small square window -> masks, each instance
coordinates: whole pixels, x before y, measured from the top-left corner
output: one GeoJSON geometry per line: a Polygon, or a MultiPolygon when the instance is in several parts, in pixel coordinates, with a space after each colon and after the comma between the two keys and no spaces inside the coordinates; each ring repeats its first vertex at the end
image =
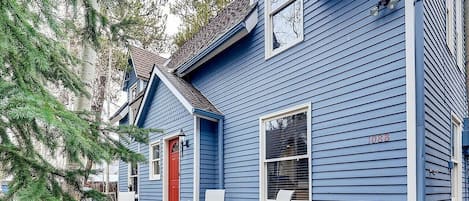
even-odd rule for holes
{"type": "Polygon", "coordinates": [[[265,45],[266,47],[266,59],[289,48],[302,41],[304,37],[303,34],[303,1],[301,0],[287,1],[289,0],[267,0],[266,3],[266,41],[265,45]]]}

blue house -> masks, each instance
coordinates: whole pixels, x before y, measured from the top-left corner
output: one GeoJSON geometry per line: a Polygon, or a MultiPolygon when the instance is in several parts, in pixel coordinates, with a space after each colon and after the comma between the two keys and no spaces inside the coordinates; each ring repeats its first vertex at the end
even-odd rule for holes
{"type": "Polygon", "coordinates": [[[234,0],[183,46],[167,61],[144,50],[134,48],[145,62],[139,67],[132,58],[134,71],[130,71],[123,89],[129,92],[129,103],[115,116],[122,123],[132,123],[140,127],[164,129],[164,133],[151,133],[149,144],[130,143],[129,147],[147,156],[148,162],[136,164],[120,163],[119,192],[136,191],[138,201],[205,201],[205,189],[226,189],[225,201],[257,201],[274,200],[279,189],[294,190],[293,200],[394,200],[398,201],[469,200],[466,148],[464,120],[468,115],[467,110],[464,51],[463,8],[461,0],[432,1],[366,0],[344,1],[320,0],[234,0]],[[132,109],[132,99],[144,88],[137,109],[132,109]],[[150,69],[146,75],[139,75],[139,69],[150,69]]]}

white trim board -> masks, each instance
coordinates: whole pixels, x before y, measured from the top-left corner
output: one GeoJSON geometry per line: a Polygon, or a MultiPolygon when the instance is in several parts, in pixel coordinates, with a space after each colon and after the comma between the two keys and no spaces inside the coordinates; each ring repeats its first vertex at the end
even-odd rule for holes
{"type": "Polygon", "coordinates": [[[406,126],[407,134],[406,132],[407,162],[407,200],[412,201],[417,200],[417,153],[416,124],[416,82],[415,75],[416,77],[415,66],[415,10],[414,1],[407,0],[405,3],[405,32],[406,76],[406,126]]]}
{"type": "Polygon", "coordinates": [[[149,168],[148,167],[149,176],[149,180],[161,180],[161,162],[162,164],[161,155],[161,144],[160,140],[156,140],[150,143],[149,144],[149,151],[148,158],[149,164],[148,162],[149,168]],[[154,145],[158,145],[160,150],[159,151],[159,161],[160,161],[159,165],[160,170],[160,174],[154,175],[153,174],[153,153],[152,148],[154,145]]]}
{"type": "Polygon", "coordinates": [[[139,122],[140,120],[141,114],[143,110],[145,102],[146,102],[149,94],[149,92],[154,81],[155,77],[158,77],[165,85],[176,97],[183,105],[186,109],[192,116],[194,109],[194,108],[189,102],[174,86],[166,77],[160,70],[158,67],[154,66],[152,72],[152,76],[151,74],[150,80],[147,85],[145,93],[137,114],[137,118],[135,119],[135,123],[139,122]]]}
{"type": "MultiPolygon", "coordinates": [[[[175,133],[170,134],[163,137],[163,160],[162,165],[163,163],[163,173],[162,171],[163,176],[163,180],[162,191],[163,201],[168,201],[169,199],[167,191],[169,189],[168,178],[169,180],[168,176],[169,170],[168,171],[169,152],[167,151],[169,147],[168,144],[169,141],[173,139],[178,138],[179,132],[175,132],[175,133]]],[[[181,168],[181,155],[179,158],[179,171],[181,171],[180,166],[181,168]]],[[[181,178],[179,178],[179,182],[181,181],[181,178]]],[[[180,188],[180,184],[179,183],[179,188],[180,188]]]]}
{"type": "Polygon", "coordinates": [[[193,125],[194,123],[194,137],[193,141],[194,143],[193,150],[194,154],[193,159],[193,201],[199,201],[200,195],[200,148],[199,150],[200,144],[200,129],[199,131],[200,125],[200,119],[198,116],[194,115],[193,120],[194,120],[193,125]]]}

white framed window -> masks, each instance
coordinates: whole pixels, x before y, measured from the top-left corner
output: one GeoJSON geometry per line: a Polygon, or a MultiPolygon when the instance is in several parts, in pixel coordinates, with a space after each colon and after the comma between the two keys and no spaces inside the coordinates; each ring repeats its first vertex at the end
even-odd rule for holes
{"type": "Polygon", "coordinates": [[[454,55],[455,47],[454,28],[455,23],[454,18],[454,0],[446,0],[446,40],[447,46],[451,53],[452,54],[454,55]]]}
{"type": "Polygon", "coordinates": [[[307,104],[265,116],[260,118],[260,201],[275,200],[278,192],[281,190],[293,190],[294,192],[292,200],[303,201],[311,200],[311,108],[311,104],[307,104]]]}
{"type": "Polygon", "coordinates": [[[130,192],[134,191],[137,196],[138,194],[139,187],[138,182],[138,171],[139,173],[138,163],[130,162],[128,168],[128,191],[130,192]]]}
{"type": "Polygon", "coordinates": [[[451,201],[462,201],[462,134],[461,121],[453,113],[451,123],[451,129],[450,133],[451,161],[452,166],[451,169],[451,201]]]}
{"type": "Polygon", "coordinates": [[[464,68],[464,43],[463,45],[464,39],[464,31],[463,8],[463,4],[462,0],[456,0],[455,7],[455,18],[456,16],[455,22],[456,24],[455,31],[456,47],[456,53],[455,51],[456,61],[458,66],[462,71],[464,68]]]}
{"type": "Polygon", "coordinates": [[[266,59],[267,59],[299,43],[304,40],[303,27],[303,0],[265,0],[265,45],[266,59]]]}
{"type": "Polygon", "coordinates": [[[446,40],[447,46],[451,54],[455,57],[457,66],[459,67],[461,71],[464,69],[464,37],[463,3],[462,0],[446,0],[446,40]]]}
{"type": "Polygon", "coordinates": [[[130,87],[129,92],[129,103],[134,100],[135,100],[135,97],[136,99],[138,93],[137,88],[137,83],[136,83],[130,87]]]}
{"type": "Polygon", "coordinates": [[[160,152],[161,152],[159,140],[150,144],[149,155],[149,179],[152,180],[160,180],[161,176],[161,164],[160,160],[161,155],[160,152]]]}

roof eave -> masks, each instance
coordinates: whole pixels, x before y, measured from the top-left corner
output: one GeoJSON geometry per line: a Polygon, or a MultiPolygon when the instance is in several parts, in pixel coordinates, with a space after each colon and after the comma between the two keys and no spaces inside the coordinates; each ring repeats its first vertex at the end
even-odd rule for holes
{"type": "Polygon", "coordinates": [[[110,123],[113,124],[114,124],[122,119],[127,115],[128,111],[128,105],[126,102],[123,107],[116,112],[110,119],[110,123]]]}
{"type": "Polygon", "coordinates": [[[208,46],[186,62],[176,68],[176,74],[181,77],[185,76],[199,67],[241,39],[247,35],[253,30],[256,25],[258,21],[258,12],[256,6],[245,19],[233,27],[215,40],[208,46]]]}

